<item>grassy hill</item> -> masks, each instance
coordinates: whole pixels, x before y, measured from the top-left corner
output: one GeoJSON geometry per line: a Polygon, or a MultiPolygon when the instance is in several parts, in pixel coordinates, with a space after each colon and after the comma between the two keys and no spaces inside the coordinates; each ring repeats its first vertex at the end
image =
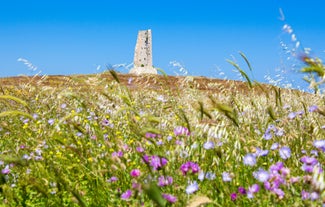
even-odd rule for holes
{"type": "Polygon", "coordinates": [[[113,72],[90,75],[15,77],[0,79],[0,135],[1,139],[0,154],[0,196],[3,206],[196,206],[204,205],[209,206],[320,206],[325,198],[323,172],[325,141],[324,100],[322,96],[256,83],[251,86],[245,82],[213,79],[202,77],[186,77],[118,74],[113,72]]]}

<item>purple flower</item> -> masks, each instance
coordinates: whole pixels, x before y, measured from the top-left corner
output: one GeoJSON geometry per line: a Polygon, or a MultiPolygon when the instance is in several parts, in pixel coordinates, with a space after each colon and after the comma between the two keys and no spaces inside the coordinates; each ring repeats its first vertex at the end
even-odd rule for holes
{"type": "Polygon", "coordinates": [[[167,200],[167,201],[171,203],[175,203],[177,201],[177,197],[174,196],[169,194],[162,194],[163,198],[167,200]]]}
{"type": "Polygon", "coordinates": [[[189,136],[190,134],[189,130],[185,127],[181,126],[177,126],[174,130],[174,131],[175,136],[180,136],[184,135],[189,136]]]}
{"type": "Polygon", "coordinates": [[[272,131],[276,131],[277,130],[275,126],[276,125],[269,125],[265,132],[263,136],[263,139],[268,140],[270,140],[272,137],[272,131]]]}
{"type": "Polygon", "coordinates": [[[205,176],[206,178],[206,179],[210,180],[214,180],[216,177],[216,175],[215,174],[211,172],[207,172],[205,176]]]}
{"type": "Polygon", "coordinates": [[[143,161],[147,164],[149,164],[150,160],[150,157],[147,155],[143,155],[142,157],[143,161]]]}
{"type": "Polygon", "coordinates": [[[230,196],[232,201],[235,201],[237,198],[237,194],[235,193],[231,193],[231,195],[230,196]]]}
{"type": "Polygon", "coordinates": [[[257,147],[255,148],[256,150],[255,154],[254,152],[255,157],[266,156],[267,155],[269,151],[267,150],[263,150],[257,147]]]}
{"type": "Polygon", "coordinates": [[[182,164],[180,168],[181,172],[182,170],[183,175],[186,175],[189,170],[190,170],[190,166],[189,162],[182,164]]]}
{"type": "Polygon", "coordinates": [[[200,168],[198,164],[196,163],[191,162],[191,167],[193,175],[194,174],[199,172],[200,168]]]}
{"type": "Polygon", "coordinates": [[[314,167],[318,162],[318,160],[317,159],[313,157],[303,156],[300,160],[303,164],[301,168],[304,171],[310,173],[312,172],[314,167]]]}
{"type": "Polygon", "coordinates": [[[243,187],[239,187],[238,190],[239,193],[243,195],[247,195],[245,194],[247,193],[245,188],[243,187]]]}
{"type": "Polygon", "coordinates": [[[296,117],[297,113],[295,112],[291,112],[290,114],[289,112],[288,118],[290,119],[294,119],[296,117]]]}
{"type": "Polygon", "coordinates": [[[248,188],[247,197],[250,199],[254,197],[254,194],[258,192],[259,190],[260,189],[258,184],[254,184],[248,188]]]}
{"type": "Polygon", "coordinates": [[[183,175],[186,175],[188,171],[189,173],[190,169],[194,175],[195,173],[199,172],[200,169],[198,164],[193,162],[187,162],[183,164],[182,164],[180,168],[181,172],[182,170],[183,175]]]}
{"type": "Polygon", "coordinates": [[[313,144],[316,148],[321,149],[323,151],[325,151],[325,140],[315,140],[313,144]]]}
{"type": "Polygon", "coordinates": [[[159,146],[162,145],[163,145],[163,141],[160,140],[155,143],[159,146]]]}
{"type": "Polygon", "coordinates": [[[304,190],[302,190],[301,194],[302,200],[306,200],[310,198],[310,193],[304,190]]]}
{"type": "Polygon", "coordinates": [[[49,119],[48,122],[49,125],[53,125],[54,123],[54,119],[49,119]]]}
{"type": "Polygon", "coordinates": [[[165,158],[154,155],[153,156],[143,155],[142,158],[145,163],[148,164],[153,167],[154,170],[159,170],[164,166],[167,164],[168,160],[165,158]]]}
{"type": "Polygon", "coordinates": [[[277,172],[280,171],[284,166],[283,162],[278,162],[270,166],[270,168],[269,168],[271,173],[275,174],[279,173],[277,172]]]}
{"type": "Polygon", "coordinates": [[[191,194],[195,192],[199,189],[198,185],[196,181],[194,181],[194,182],[187,186],[186,191],[187,194],[191,194]]]}
{"type": "Polygon", "coordinates": [[[134,177],[139,177],[140,175],[140,170],[138,169],[133,169],[130,173],[131,176],[134,177]]]}
{"type": "Polygon", "coordinates": [[[133,79],[131,78],[129,78],[128,81],[128,85],[130,85],[131,84],[133,79]]]}
{"type": "Polygon", "coordinates": [[[248,191],[252,193],[257,193],[259,190],[260,189],[258,184],[254,184],[248,188],[248,191]]]}
{"type": "Polygon", "coordinates": [[[151,160],[150,165],[154,168],[152,169],[157,170],[161,169],[161,167],[165,166],[167,164],[167,160],[166,158],[162,158],[158,156],[154,156],[156,155],[152,156],[151,155],[151,160]]]}
{"type": "Polygon", "coordinates": [[[253,175],[255,178],[256,179],[260,182],[265,182],[269,179],[270,175],[269,172],[265,171],[265,170],[261,168],[257,171],[253,172],[253,175]]]}
{"type": "Polygon", "coordinates": [[[201,181],[203,181],[205,177],[205,173],[202,171],[200,171],[198,175],[198,179],[201,181]]]}
{"type": "Polygon", "coordinates": [[[311,150],[310,153],[311,154],[316,156],[317,158],[318,154],[318,151],[316,150],[311,150]]]}
{"type": "Polygon", "coordinates": [[[137,190],[140,191],[141,191],[141,184],[134,182],[132,184],[132,188],[137,190]]]}
{"type": "Polygon", "coordinates": [[[275,131],[275,135],[278,136],[283,136],[284,134],[284,130],[282,129],[278,129],[275,131]]]}
{"type": "Polygon", "coordinates": [[[132,195],[132,191],[130,190],[125,191],[123,194],[122,192],[121,199],[124,200],[128,200],[132,195]]]}
{"type": "Polygon", "coordinates": [[[285,177],[290,174],[290,169],[288,168],[283,167],[280,171],[282,176],[285,177]]]}
{"type": "Polygon", "coordinates": [[[165,96],[160,95],[156,98],[158,101],[164,102],[168,101],[163,97],[165,96]]]}
{"type": "Polygon", "coordinates": [[[256,164],[256,159],[254,155],[253,157],[253,154],[248,153],[248,155],[247,153],[243,159],[244,165],[253,166],[256,164]]]}
{"type": "Polygon", "coordinates": [[[318,110],[318,106],[314,105],[313,105],[309,107],[308,110],[310,112],[314,112],[318,110]]]}
{"type": "Polygon", "coordinates": [[[277,196],[278,194],[278,196],[281,200],[284,196],[284,193],[282,189],[278,188],[274,189],[273,191],[277,196]]]}
{"type": "Polygon", "coordinates": [[[103,119],[102,122],[103,127],[104,126],[108,126],[110,123],[107,119],[103,119]]]}
{"type": "Polygon", "coordinates": [[[165,176],[160,176],[158,179],[158,186],[162,187],[164,186],[171,185],[173,182],[173,178],[171,176],[163,177],[165,176]]]}
{"type": "Polygon", "coordinates": [[[297,115],[302,116],[304,113],[304,111],[300,111],[296,112],[297,115]]]}
{"type": "Polygon", "coordinates": [[[310,194],[310,199],[313,201],[319,199],[319,194],[317,192],[313,192],[311,193],[310,194]]]}
{"type": "Polygon", "coordinates": [[[113,176],[111,178],[106,181],[109,182],[115,182],[119,179],[117,177],[113,176]]]}
{"type": "Polygon", "coordinates": [[[177,145],[183,145],[183,142],[180,140],[176,140],[175,143],[177,145]]]}
{"type": "Polygon", "coordinates": [[[231,174],[227,172],[223,172],[222,175],[222,180],[225,182],[229,182],[233,179],[232,178],[231,174]]]}
{"type": "Polygon", "coordinates": [[[214,142],[210,141],[207,141],[207,142],[203,144],[203,148],[207,150],[215,148],[214,147],[214,142]]]}
{"type": "Polygon", "coordinates": [[[198,175],[198,179],[201,181],[205,180],[203,179],[205,178],[209,180],[214,180],[216,177],[215,173],[211,172],[204,173],[203,171],[200,171],[198,175]]]}
{"type": "Polygon", "coordinates": [[[169,135],[167,138],[167,141],[171,141],[172,140],[172,136],[169,135]]]}
{"type": "Polygon", "coordinates": [[[285,147],[280,148],[279,151],[280,156],[282,159],[286,159],[290,158],[291,154],[291,151],[289,147],[283,146],[285,147]]]}
{"type": "Polygon", "coordinates": [[[300,179],[302,179],[298,176],[299,177],[291,177],[290,179],[290,183],[293,183],[291,184],[299,182],[300,179]]]}
{"type": "Polygon", "coordinates": [[[114,157],[123,157],[123,152],[121,151],[117,151],[119,152],[113,152],[111,156],[114,157]]]}
{"type": "Polygon", "coordinates": [[[272,137],[272,133],[270,131],[266,131],[263,135],[263,139],[268,140],[270,140],[272,137]]]}
{"type": "Polygon", "coordinates": [[[1,171],[2,174],[6,175],[10,173],[10,170],[9,165],[5,165],[7,166],[3,169],[1,171]]]}
{"type": "Polygon", "coordinates": [[[273,143],[270,149],[273,150],[275,150],[279,147],[279,143],[273,143]]]}
{"type": "Polygon", "coordinates": [[[140,147],[136,147],[137,152],[141,153],[144,152],[144,148],[140,147]]]}
{"type": "Polygon", "coordinates": [[[145,135],[146,138],[154,138],[158,137],[158,135],[153,133],[147,132],[145,135]]]}

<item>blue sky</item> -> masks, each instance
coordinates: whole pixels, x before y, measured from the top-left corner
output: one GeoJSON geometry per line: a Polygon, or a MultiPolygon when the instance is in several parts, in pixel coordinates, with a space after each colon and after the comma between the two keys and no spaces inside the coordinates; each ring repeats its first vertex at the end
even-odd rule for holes
{"type": "MultiPolygon", "coordinates": [[[[31,75],[40,71],[44,74],[84,74],[100,72],[106,69],[106,65],[125,64],[132,63],[137,34],[138,30],[152,29],[153,41],[153,66],[164,69],[169,75],[184,74],[178,67],[170,64],[175,61],[185,67],[189,75],[237,79],[237,75],[230,64],[225,60],[234,59],[247,71],[246,66],[238,54],[239,50],[244,52],[253,66],[253,75],[255,79],[265,82],[265,75],[275,76],[280,74],[291,80],[296,77],[296,73],[290,70],[293,60],[287,60],[288,56],[283,49],[281,42],[287,45],[290,50],[295,45],[290,36],[295,34],[302,47],[311,48],[312,54],[322,58],[325,54],[325,20],[323,16],[324,0],[310,1],[278,0],[248,0],[244,1],[224,0],[178,1],[174,0],[154,1],[145,0],[131,1],[92,0],[76,1],[12,0],[8,1],[0,0],[0,76],[13,76],[21,74],[31,75]],[[293,29],[293,33],[289,35],[282,30],[283,24],[289,24],[293,29]],[[285,15],[285,21],[281,21],[280,7],[285,15]],[[34,72],[26,65],[26,61],[32,64],[34,72]]],[[[121,73],[128,70],[120,68],[121,73]]]]}

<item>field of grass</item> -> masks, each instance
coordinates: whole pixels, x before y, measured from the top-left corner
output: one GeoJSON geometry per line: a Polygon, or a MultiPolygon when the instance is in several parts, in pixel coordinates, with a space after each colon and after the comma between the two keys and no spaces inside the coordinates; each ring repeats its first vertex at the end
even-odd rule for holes
{"type": "Polygon", "coordinates": [[[201,77],[135,76],[107,72],[103,74],[86,76],[21,77],[0,79],[0,190],[1,206],[186,206],[190,207],[205,206],[322,206],[325,201],[325,185],[323,172],[325,144],[325,109],[323,96],[258,84],[249,85],[243,82],[215,80],[201,77]]]}

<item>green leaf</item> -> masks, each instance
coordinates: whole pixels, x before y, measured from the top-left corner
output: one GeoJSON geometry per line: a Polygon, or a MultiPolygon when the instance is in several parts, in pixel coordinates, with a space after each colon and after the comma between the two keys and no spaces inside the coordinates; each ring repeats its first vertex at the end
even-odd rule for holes
{"type": "Polygon", "coordinates": [[[165,207],[167,203],[167,202],[162,196],[161,190],[159,188],[156,183],[152,182],[148,183],[150,184],[145,184],[144,186],[144,190],[145,192],[151,200],[155,202],[159,207],[165,207]]]}

